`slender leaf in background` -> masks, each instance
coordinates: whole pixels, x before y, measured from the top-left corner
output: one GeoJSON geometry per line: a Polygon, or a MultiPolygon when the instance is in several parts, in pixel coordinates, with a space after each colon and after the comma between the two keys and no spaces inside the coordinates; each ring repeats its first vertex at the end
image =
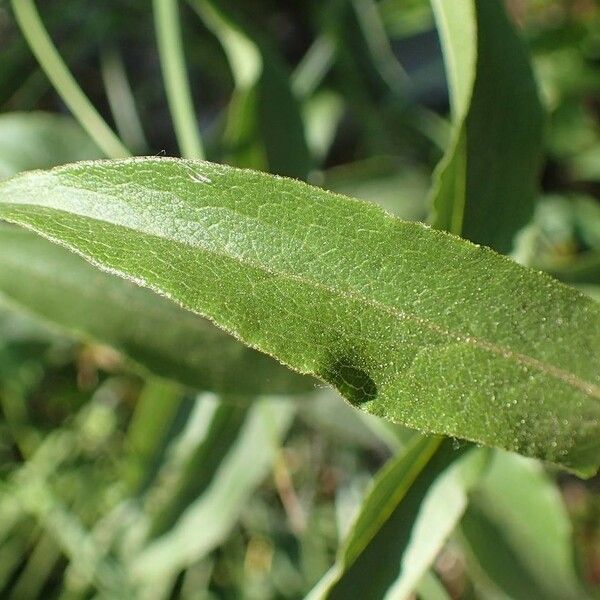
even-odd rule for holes
{"type": "Polygon", "coordinates": [[[186,69],[179,14],[179,0],[153,0],[153,10],[159,57],[169,106],[180,151],[183,157],[200,159],[204,158],[204,149],[198,126],[188,77],[186,69]]]}
{"type": "Polygon", "coordinates": [[[121,138],[135,154],[144,153],[149,147],[137,108],[135,98],[128,77],[122,56],[116,45],[109,45],[102,49],[101,58],[101,73],[107,97],[117,130],[121,138]]]}
{"type": "Polygon", "coordinates": [[[103,155],[84,131],[70,117],[41,112],[31,113],[11,113],[0,115],[0,179],[8,177],[21,171],[39,168],[47,168],[60,164],[81,160],[99,158],[103,155]]]}
{"type": "Polygon", "coordinates": [[[514,600],[526,600],[537,597],[553,600],[584,599],[586,594],[576,574],[573,560],[571,524],[558,490],[538,463],[515,455],[498,451],[494,455],[489,468],[475,491],[462,524],[462,532],[470,552],[470,559],[477,567],[474,571],[475,581],[480,580],[487,597],[497,597],[498,589],[514,600]]]}
{"type": "Polygon", "coordinates": [[[144,490],[155,475],[157,469],[156,464],[163,454],[169,438],[170,431],[184,397],[182,391],[177,384],[156,378],[149,378],[137,401],[134,413],[128,428],[126,444],[128,459],[125,466],[126,471],[124,477],[132,490],[144,490]]]}
{"type": "Polygon", "coordinates": [[[432,0],[433,7],[443,47],[450,90],[454,125],[454,139],[438,168],[432,194],[435,212],[433,222],[435,227],[447,230],[505,253],[511,250],[514,236],[530,219],[533,212],[541,155],[543,115],[526,50],[510,23],[500,0],[477,1],[473,0],[432,0]]]}
{"type": "Polygon", "coordinates": [[[189,3],[205,25],[219,41],[228,61],[234,84],[234,90],[226,111],[223,138],[226,159],[236,165],[261,169],[268,166],[264,149],[259,142],[256,126],[257,92],[264,66],[262,54],[257,44],[229,16],[208,0],[190,0],[189,3]]]}
{"type": "Polygon", "coordinates": [[[231,403],[220,403],[212,416],[209,428],[206,435],[187,461],[178,480],[172,487],[168,501],[164,503],[154,517],[149,535],[151,539],[160,537],[171,529],[188,506],[203,494],[214,479],[223,460],[235,445],[246,420],[248,407],[231,403]]]}
{"type": "Polygon", "coordinates": [[[41,67],[52,83],[59,94],[82,126],[106,156],[114,158],[129,156],[130,152],[107,124],[86,96],[62,59],[44,26],[33,0],[12,0],[11,4],[16,19],[33,53],[36,57],[41,67]]]}
{"type": "Polygon", "coordinates": [[[131,574],[142,587],[151,588],[154,582],[177,575],[181,570],[205,556],[224,540],[244,509],[248,499],[268,474],[279,451],[280,445],[292,421],[294,410],[293,404],[281,398],[259,399],[250,408],[237,437],[230,439],[230,445],[212,479],[202,494],[195,499],[182,513],[172,528],[153,540],[138,553],[130,559],[131,574]],[[189,535],[192,530],[198,535],[189,535]]]}
{"type": "Polygon", "coordinates": [[[45,585],[56,567],[58,562],[62,554],[51,536],[47,534],[43,534],[28,558],[27,563],[20,574],[11,591],[11,597],[17,600],[28,600],[41,597],[42,592],[45,585]]]}
{"type": "Polygon", "coordinates": [[[348,537],[341,548],[335,563],[311,593],[310,599],[331,598],[349,599],[356,598],[408,598],[423,578],[466,508],[468,491],[477,481],[480,473],[486,463],[487,451],[473,448],[459,455],[450,442],[433,437],[418,437],[402,452],[385,466],[375,480],[348,537]]]}
{"type": "Polygon", "coordinates": [[[0,229],[0,293],[22,308],[73,333],[97,340],[115,348],[156,374],[198,389],[243,394],[311,391],[314,383],[286,369],[268,357],[244,346],[209,323],[160,296],[115,276],[100,272],[78,256],[29,232],[4,225],[0,229]]]}
{"type": "Polygon", "coordinates": [[[29,521],[20,523],[14,534],[3,540],[0,546],[0,590],[5,591],[11,584],[19,570],[25,562],[28,554],[39,539],[39,530],[33,526],[32,522],[29,521]]]}
{"type": "Polygon", "coordinates": [[[351,0],[361,30],[375,66],[380,75],[390,88],[397,93],[404,91],[408,84],[408,77],[394,54],[381,17],[378,4],[373,0],[351,0]]]}
{"type": "MultiPolygon", "coordinates": [[[[305,136],[300,106],[292,91],[289,73],[285,64],[275,47],[257,31],[241,24],[221,5],[211,0],[188,0],[206,25],[216,36],[227,55],[236,87],[230,110],[227,137],[230,144],[252,145],[256,140],[260,139],[269,172],[306,179],[311,167],[310,155],[305,136]]],[[[243,162],[241,166],[260,167],[256,162],[256,148],[250,154],[253,162],[243,162]]]]}
{"type": "Polygon", "coordinates": [[[451,597],[437,577],[432,572],[428,572],[422,579],[417,589],[417,597],[421,600],[450,600],[451,597]]]}
{"type": "Polygon", "coordinates": [[[158,291],[191,310],[207,316],[251,346],[271,354],[302,373],[310,373],[335,386],[351,402],[373,414],[430,432],[447,434],[549,460],[585,475],[594,474],[599,463],[600,395],[600,308],[596,302],[544,275],[527,269],[491,251],[419,224],[400,221],[375,206],[336,195],[293,180],[207,163],[172,159],[144,158],[84,163],[20,175],[0,183],[0,217],[29,227],[81,254],[100,267],[158,291]]]}

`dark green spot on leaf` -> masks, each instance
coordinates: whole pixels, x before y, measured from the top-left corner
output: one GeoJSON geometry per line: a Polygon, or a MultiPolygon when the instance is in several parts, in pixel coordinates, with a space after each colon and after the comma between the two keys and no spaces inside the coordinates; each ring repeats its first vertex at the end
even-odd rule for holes
{"type": "Polygon", "coordinates": [[[360,404],[375,399],[378,392],[376,384],[366,371],[357,367],[355,361],[348,357],[342,357],[331,362],[321,375],[323,379],[330,383],[338,389],[342,395],[346,398],[353,404],[360,404]]]}

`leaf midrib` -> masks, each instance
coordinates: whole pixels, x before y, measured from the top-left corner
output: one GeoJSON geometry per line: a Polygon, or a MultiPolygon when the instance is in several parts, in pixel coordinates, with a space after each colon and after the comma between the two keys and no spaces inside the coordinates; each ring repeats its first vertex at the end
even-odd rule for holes
{"type": "MultiPolygon", "coordinates": [[[[132,232],[140,235],[162,239],[170,243],[189,247],[211,255],[219,256],[265,273],[265,274],[296,282],[308,287],[316,288],[343,299],[360,303],[389,315],[397,321],[410,321],[456,342],[460,342],[512,361],[526,368],[531,368],[560,381],[587,395],[600,401],[600,386],[581,378],[574,374],[554,365],[475,336],[449,330],[432,321],[347,290],[331,287],[319,281],[300,275],[279,271],[235,254],[219,251],[201,244],[196,244],[180,239],[174,239],[156,232],[149,233],[135,229],[126,225],[83,215],[76,215],[82,218],[132,232]]],[[[138,284],[143,282],[147,288],[156,289],[155,285],[145,279],[141,280],[117,269],[119,275],[138,284]]],[[[72,251],[78,249],[69,243],[58,240],[38,229],[36,225],[29,225],[34,230],[52,241],[66,246],[72,251]]],[[[33,208],[37,207],[41,212],[48,211],[69,215],[77,214],[53,207],[29,204],[33,208]]],[[[85,258],[103,270],[115,273],[113,269],[102,264],[82,251],[85,258]]],[[[197,308],[185,307],[205,317],[211,317],[197,308]]],[[[23,204],[5,203],[19,210],[23,204]]],[[[183,305],[182,301],[169,296],[171,300],[183,305]]]]}

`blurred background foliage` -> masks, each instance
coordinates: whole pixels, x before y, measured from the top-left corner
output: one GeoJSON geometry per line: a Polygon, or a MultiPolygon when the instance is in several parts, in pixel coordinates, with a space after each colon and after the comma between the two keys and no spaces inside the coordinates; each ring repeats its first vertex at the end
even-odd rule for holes
{"type": "MultiPolygon", "coordinates": [[[[376,472],[411,441],[412,433],[355,411],[328,389],[313,384],[284,399],[269,384],[250,400],[233,386],[218,395],[152,375],[109,347],[76,334],[80,321],[74,320],[69,333],[19,309],[0,296],[0,592],[6,598],[303,598],[332,564],[376,472]]],[[[428,0],[232,1],[214,2],[180,2],[183,42],[198,123],[207,159],[297,177],[327,188],[378,203],[405,219],[426,220],[433,169],[450,141],[449,102],[441,48],[428,0]]],[[[505,7],[528,48],[547,117],[539,197],[532,222],[519,233],[513,256],[600,297],[600,5],[593,0],[509,0],[505,7]]],[[[600,597],[600,479],[582,480],[497,452],[488,478],[473,491],[468,510],[417,589],[419,598],[565,598],[543,567],[558,564],[590,597],[600,597]]],[[[150,2],[138,0],[46,0],[37,6],[54,43],[90,100],[134,154],[179,154],[160,67],[150,2]]],[[[103,155],[74,120],[33,56],[6,1],[0,7],[0,176],[103,155]]],[[[88,321],[102,318],[102,308],[89,304],[88,321]]],[[[235,383],[238,371],[227,375],[235,383]]]]}

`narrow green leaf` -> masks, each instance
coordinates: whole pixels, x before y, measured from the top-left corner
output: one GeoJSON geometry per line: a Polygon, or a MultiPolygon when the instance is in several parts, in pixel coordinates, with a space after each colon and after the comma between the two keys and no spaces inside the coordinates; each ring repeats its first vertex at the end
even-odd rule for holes
{"type": "Polygon", "coordinates": [[[174,383],[156,378],[149,378],[137,401],[135,409],[127,432],[126,445],[128,456],[125,466],[124,476],[132,491],[143,491],[156,473],[157,463],[160,459],[169,438],[169,434],[183,400],[182,390],[174,383]]]}
{"type": "MultiPolygon", "coordinates": [[[[229,143],[252,145],[260,139],[269,172],[306,179],[311,166],[310,154],[306,140],[299,102],[292,92],[290,78],[286,65],[271,42],[250,26],[241,24],[221,5],[211,0],[188,0],[191,5],[219,40],[228,58],[236,87],[230,110],[229,121],[226,136],[229,143]]],[[[263,167],[256,163],[256,149],[252,148],[247,154],[242,153],[246,158],[251,157],[251,162],[238,163],[242,166],[263,167]]]]}
{"type": "Polygon", "coordinates": [[[106,156],[114,158],[130,156],[130,152],[107,124],[86,96],[62,59],[44,26],[33,0],[12,0],[11,5],[17,22],[40,66],[74,116],[106,156]]]}
{"type": "Polygon", "coordinates": [[[437,577],[430,571],[422,579],[417,589],[417,597],[421,600],[450,600],[451,597],[437,577]]]}
{"type": "Polygon", "coordinates": [[[156,538],[168,532],[175,524],[191,503],[203,494],[213,480],[224,459],[235,444],[240,434],[247,416],[248,407],[231,403],[219,403],[212,417],[206,435],[198,445],[181,470],[181,475],[170,491],[170,498],[154,517],[150,534],[150,538],[156,538]]]}
{"type": "Polygon", "coordinates": [[[322,598],[358,599],[363,598],[408,598],[430,567],[466,508],[468,491],[476,481],[486,461],[486,453],[478,449],[471,449],[459,456],[449,440],[442,444],[440,438],[419,437],[402,453],[388,463],[377,477],[343,546],[334,565],[309,596],[311,600],[322,598]]]}
{"type": "Polygon", "coordinates": [[[596,471],[599,459],[600,400],[600,308],[596,302],[542,274],[522,267],[490,250],[419,224],[400,221],[375,206],[336,195],[293,180],[196,161],[146,158],[86,163],[19,175],[0,184],[0,217],[27,226],[81,254],[100,267],[158,291],[190,309],[208,317],[249,345],[271,354],[302,373],[311,373],[335,386],[348,400],[373,414],[426,431],[447,434],[549,460],[588,476],[596,471]]]}
{"type": "Polygon", "coordinates": [[[9,592],[11,584],[22,565],[26,563],[27,555],[31,548],[37,541],[39,537],[39,529],[33,527],[31,523],[21,523],[18,529],[7,539],[3,539],[0,548],[0,591],[3,595],[9,592]]]}
{"type": "Polygon", "coordinates": [[[431,0],[437,27],[443,50],[446,73],[450,95],[451,108],[454,121],[459,123],[463,121],[468,113],[475,77],[477,58],[477,47],[476,4],[474,0],[431,0]]]}
{"type": "Polygon", "coordinates": [[[268,357],[245,347],[204,320],[160,296],[113,275],[100,272],[78,256],[27,231],[3,225],[0,229],[0,293],[19,306],[73,333],[86,336],[114,347],[154,373],[197,389],[242,394],[311,391],[312,382],[284,368],[268,357]]]}
{"type": "Polygon", "coordinates": [[[41,597],[44,586],[56,568],[61,555],[60,551],[51,536],[43,533],[28,559],[26,565],[20,574],[18,579],[11,588],[11,597],[17,600],[27,600],[41,597]]]}
{"type": "Polygon", "coordinates": [[[174,526],[133,556],[129,565],[133,577],[142,585],[151,589],[154,583],[176,575],[184,568],[193,564],[206,555],[225,539],[246,505],[248,498],[269,473],[284,436],[291,424],[294,412],[294,405],[281,398],[259,400],[252,404],[238,434],[231,443],[212,479],[202,494],[183,510],[174,526]],[[192,536],[189,532],[198,532],[192,536]]]}
{"type": "Polygon", "coordinates": [[[500,0],[431,0],[443,46],[453,111],[454,139],[438,168],[432,194],[435,211],[433,222],[435,227],[452,231],[476,242],[488,245],[502,252],[510,251],[515,233],[528,222],[532,215],[541,155],[543,113],[525,48],[512,27],[500,0]]]}
{"type": "Polygon", "coordinates": [[[497,452],[473,497],[463,522],[462,530],[472,554],[471,558],[495,587],[515,600],[527,600],[534,597],[542,597],[549,600],[584,599],[586,594],[576,576],[572,553],[572,530],[570,521],[557,488],[536,462],[503,452],[497,452]]]}
{"type": "Polygon", "coordinates": [[[153,0],[153,10],[158,49],[168,102],[181,155],[187,158],[205,158],[204,149],[198,126],[190,85],[186,69],[179,13],[179,0],[153,0]]]}
{"type": "Polygon", "coordinates": [[[115,44],[110,44],[102,49],[100,57],[100,70],[109,105],[120,137],[135,154],[143,154],[149,147],[134,96],[121,53],[115,44]]]}

